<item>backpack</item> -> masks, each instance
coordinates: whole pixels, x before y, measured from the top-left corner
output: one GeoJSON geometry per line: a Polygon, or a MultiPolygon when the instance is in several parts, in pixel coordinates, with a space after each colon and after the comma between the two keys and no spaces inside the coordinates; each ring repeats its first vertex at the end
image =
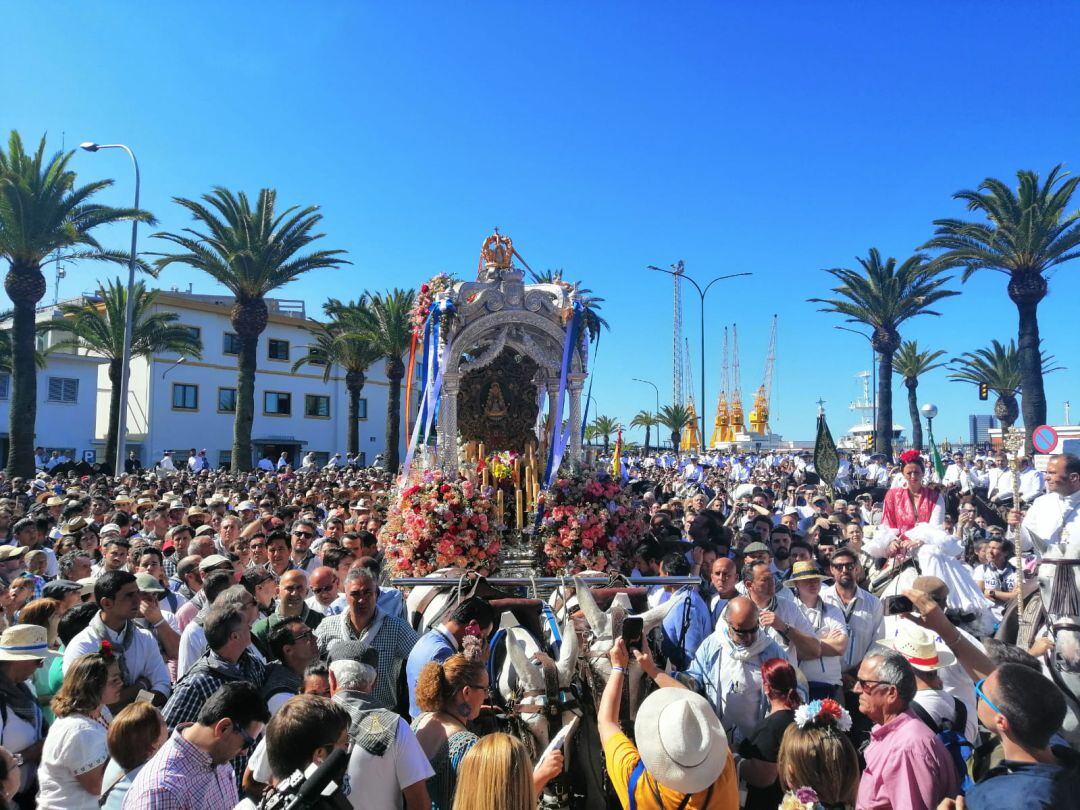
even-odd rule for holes
{"type": "Polygon", "coordinates": [[[942,726],[937,724],[925,708],[914,701],[909,705],[914,714],[933,731],[949,753],[957,772],[961,794],[964,794],[975,785],[969,771],[969,764],[973,759],[974,745],[964,736],[967,718],[967,707],[963,702],[954,696],[954,721],[943,721],[942,726]]]}

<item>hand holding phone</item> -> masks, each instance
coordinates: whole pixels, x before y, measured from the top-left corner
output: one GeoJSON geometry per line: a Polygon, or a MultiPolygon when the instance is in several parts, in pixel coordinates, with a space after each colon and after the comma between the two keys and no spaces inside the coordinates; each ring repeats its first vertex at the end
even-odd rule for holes
{"type": "Polygon", "coordinates": [[[626,645],[628,650],[643,651],[643,618],[634,616],[627,616],[624,620],[622,628],[622,637],[626,645]]]}
{"type": "Polygon", "coordinates": [[[893,595],[882,599],[882,607],[884,615],[898,615],[912,612],[914,609],[914,604],[907,596],[901,595],[893,595]]]}

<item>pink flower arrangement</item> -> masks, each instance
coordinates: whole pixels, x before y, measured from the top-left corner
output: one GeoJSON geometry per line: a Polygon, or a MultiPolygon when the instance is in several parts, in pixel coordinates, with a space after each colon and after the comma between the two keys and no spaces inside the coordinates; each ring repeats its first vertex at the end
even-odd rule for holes
{"type": "Polygon", "coordinates": [[[497,567],[500,537],[496,529],[496,506],[489,491],[482,491],[467,479],[450,479],[437,470],[424,472],[391,502],[386,521],[380,531],[379,539],[385,550],[387,569],[393,577],[425,576],[441,568],[458,567],[490,573],[497,567]]]}
{"type": "Polygon", "coordinates": [[[543,496],[545,510],[540,529],[545,566],[550,574],[573,573],[587,569],[621,571],[632,549],[645,534],[646,525],[639,513],[632,508],[630,492],[603,472],[559,478],[543,496]]]}
{"type": "Polygon", "coordinates": [[[439,294],[450,290],[457,279],[446,273],[439,273],[431,278],[427,283],[421,285],[419,292],[416,294],[410,316],[413,334],[419,339],[423,337],[424,326],[429,314],[431,305],[439,294]]]}

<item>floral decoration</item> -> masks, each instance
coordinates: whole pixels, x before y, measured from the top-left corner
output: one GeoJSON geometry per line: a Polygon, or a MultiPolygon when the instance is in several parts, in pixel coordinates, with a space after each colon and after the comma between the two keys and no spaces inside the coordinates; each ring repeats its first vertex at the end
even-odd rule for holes
{"type": "Polygon", "coordinates": [[[778,810],[816,810],[821,807],[819,798],[816,792],[812,787],[802,786],[795,790],[788,791],[784,796],[778,810]]]}
{"type": "Polygon", "coordinates": [[[544,512],[540,530],[545,567],[550,574],[567,574],[585,570],[622,571],[631,550],[645,534],[646,525],[631,503],[630,491],[602,470],[557,478],[552,487],[541,496],[544,512]]]}
{"type": "Polygon", "coordinates": [[[393,577],[425,576],[442,568],[452,567],[490,573],[496,568],[500,544],[492,487],[480,488],[467,479],[445,476],[440,470],[427,470],[407,482],[391,502],[386,521],[379,533],[380,544],[385,547],[387,569],[393,577]]]}
{"type": "Polygon", "coordinates": [[[844,732],[850,731],[852,724],[850,715],[845,708],[836,701],[830,698],[821,700],[815,700],[800,706],[796,709],[794,722],[799,728],[816,727],[820,728],[835,727],[844,732]]]}
{"type": "Polygon", "coordinates": [[[423,337],[424,327],[432,305],[438,295],[451,289],[456,280],[452,275],[445,273],[438,273],[427,282],[421,285],[419,292],[416,294],[410,316],[413,335],[418,339],[423,337]]]}
{"type": "MultiPolygon", "coordinates": [[[[503,451],[505,452],[491,454],[486,461],[486,465],[489,470],[490,476],[493,482],[498,483],[510,479],[513,473],[514,465],[516,460],[520,454],[512,451],[503,451]]],[[[477,471],[482,471],[482,465],[477,471]]]]}

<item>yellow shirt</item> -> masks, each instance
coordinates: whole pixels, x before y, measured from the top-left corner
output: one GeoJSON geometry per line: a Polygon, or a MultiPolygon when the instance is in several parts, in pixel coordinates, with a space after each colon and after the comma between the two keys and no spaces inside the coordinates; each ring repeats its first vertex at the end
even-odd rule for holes
{"type": "MultiPolygon", "coordinates": [[[[609,776],[623,808],[629,808],[628,788],[630,776],[640,759],[638,751],[633,743],[625,734],[620,733],[609,739],[604,745],[605,760],[609,776]]],[[[725,766],[720,777],[714,785],[707,802],[708,789],[692,795],[685,810],[738,810],[739,804],[737,778],[733,759],[729,751],[725,766]]],[[[635,794],[638,810],[676,810],[685,795],[658,784],[646,769],[638,781],[635,794]],[[658,794],[662,803],[656,802],[658,794]]]]}

